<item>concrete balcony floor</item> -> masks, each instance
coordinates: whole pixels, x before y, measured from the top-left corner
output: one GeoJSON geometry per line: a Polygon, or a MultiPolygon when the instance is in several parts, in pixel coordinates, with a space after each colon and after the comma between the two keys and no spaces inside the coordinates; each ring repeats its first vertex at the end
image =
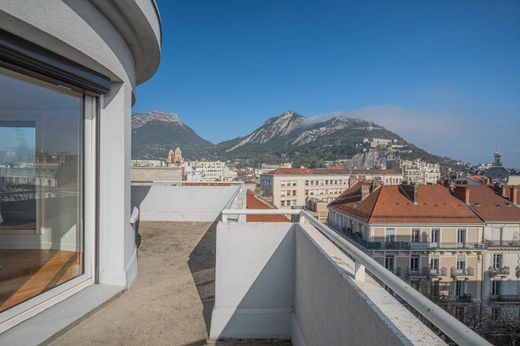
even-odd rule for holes
{"type": "MultiPolygon", "coordinates": [[[[211,312],[214,304],[215,224],[210,223],[180,222],[141,222],[142,242],[138,258],[139,272],[136,280],[130,289],[112,300],[51,341],[51,345],[202,345],[208,344],[207,338],[210,325],[211,312]]],[[[265,344],[290,345],[290,342],[261,342],[245,341],[243,342],[217,342],[218,345],[247,344],[261,345],[265,344]]]]}

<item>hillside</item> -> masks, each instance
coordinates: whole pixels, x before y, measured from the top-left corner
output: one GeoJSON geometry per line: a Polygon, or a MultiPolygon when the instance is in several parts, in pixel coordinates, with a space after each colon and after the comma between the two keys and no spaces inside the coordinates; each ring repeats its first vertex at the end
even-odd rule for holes
{"type": "Polygon", "coordinates": [[[220,159],[237,159],[244,160],[253,165],[260,162],[279,162],[287,160],[292,161],[297,165],[320,166],[325,161],[330,161],[348,158],[362,154],[364,147],[362,143],[365,138],[380,138],[393,140],[400,149],[377,149],[380,153],[380,160],[393,155],[405,158],[420,158],[430,161],[438,162],[443,158],[431,154],[407,142],[398,135],[375,123],[355,118],[333,117],[319,121],[310,120],[295,112],[289,111],[277,117],[270,118],[261,126],[246,136],[237,138],[217,144],[215,154],[220,159]]]}
{"type": "Polygon", "coordinates": [[[188,157],[212,148],[213,144],[200,136],[188,126],[181,121],[177,114],[164,112],[151,111],[151,112],[133,114],[132,119],[132,159],[156,159],[165,158],[169,150],[178,146],[182,149],[184,155],[188,157]]]}
{"type": "Polygon", "coordinates": [[[350,158],[353,165],[372,165],[384,163],[386,159],[400,157],[404,159],[419,158],[433,162],[440,162],[443,158],[429,153],[406,141],[398,135],[375,123],[359,119],[342,117],[338,116],[324,119],[307,118],[293,111],[289,111],[278,116],[267,119],[263,125],[247,135],[223,142],[215,145],[197,135],[193,130],[182,122],[175,113],[153,112],[134,114],[132,118],[132,157],[141,159],[152,158],[164,158],[170,148],[181,147],[185,157],[193,159],[224,160],[240,160],[243,165],[255,166],[261,163],[276,163],[284,161],[293,161],[296,166],[322,166],[324,162],[350,158]],[[368,146],[362,142],[366,138],[379,138],[392,140],[394,147],[377,148],[367,152],[368,146]]]}

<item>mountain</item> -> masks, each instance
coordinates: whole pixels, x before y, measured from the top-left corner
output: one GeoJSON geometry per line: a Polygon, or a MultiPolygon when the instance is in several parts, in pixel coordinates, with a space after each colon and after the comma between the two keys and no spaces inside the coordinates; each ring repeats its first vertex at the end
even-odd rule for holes
{"type": "Polygon", "coordinates": [[[363,166],[372,167],[383,163],[388,159],[398,157],[405,159],[419,158],[432,162],[440,162],[443,158],[429,153],[406,141],[398,135],[373,122],[340,116],[321,118],[307,118],[292,110],[266,120],[262,126],[245,136],[222,142],[215,145],[197,135],[193,130],[181,121],[176,113],[155,112],[137,113],[132,116],[132,157],[142,159],[165,158],[169,149],[179,146],[183,151],[184,156],[191,159],[226,160],[240,160],[244,165],[255,166],[261,163],[277,163],[292,160],[296,167],[302,165],[314,167],[323,165],[324,161],[351,159],[344,163],[359,167],[363,166]],[[393,146],[368,150],[363,142],[365,138],[379,138],[392,140],[393,146]]]}
{"type": "Polygon", "coordinates": [[[403,158],[420,158],[430,161],[439,162],[441,158],[431,154],[407,142],[398,135],[372,122],[359,119],[337,116],[323,119],[307,118],[293,111],[288,111],[277,117],[270,118],[261,126],[246,136],[237,138],[217,144],[215,153],[219,159],[236,159],[245,160],[250,164],[255,164],[261,162],[279,162],[287,160],[293,161],[297,165],[304,165],[317,166],[323,161],[330,161],[354,157],[356,162],[378,162],[394,156],[399,156],[403,158]],[[392,140],[400,149],[381,148],[375,150],[377,159],[359,160],[363,155],[364,147],[362,143],[365,138],[380,138],[392,140]]]}
{"type": "Polygon", "coordinates": [[[189,157],[197,153],[205,151],[213,147],[212,143],[202,138],[188,126],[182,122],[177,114],[173,113],[155,111],[133,114],[131,119],[132,129],[132,159],[155,159],[166,158],[167,154],[169,150],[178,146],[182,149],[183,155],[189,157]]]}

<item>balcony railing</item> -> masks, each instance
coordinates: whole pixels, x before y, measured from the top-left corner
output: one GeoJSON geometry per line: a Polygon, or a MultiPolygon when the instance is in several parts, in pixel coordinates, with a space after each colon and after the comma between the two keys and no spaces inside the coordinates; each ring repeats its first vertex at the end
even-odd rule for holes
{"type": "Polygon", "coordinates": [[[468,268],[457,269],[459,268],[451,268],[451,273],[453,277],[464,276],[473,276],[475,273],[474,268],[470,267],[466,267],[468,268]]]}
{"type": "Polygon", "coordinates": [[[364,240],[350,232],[343,232],[347,239],[317,220],[305,210],[271,210],[233,209],[223,209],[222,214],[222,222],[227,223],[231,216],[255,214],[299,214],[300,224],[311,226],[318,231],[340,250],[354,261],[354,280],[360,282],[365,280],[365,270],[369,273],[408,304],[456,343],[460,345],[490,345],[489,343],[461,322],[416,290],[410,288],[408,284],[388,271],[383,266],[357,246],[364,240]],[[353,240],[358,244],[353,244],[349,239],[353,240]]]}
{"type": "Polygon", "coordinates": [[[457,302],[464,303],[471,303],[472,301],[472,296],[469,294],[462,294],[464,295],[455,296],[455,299],[453,299],[457,302]]]}
{"type": "Polygon", "coordinates": [[[499,295],[491,295],[490,300],[494,302],[520,302],[520,295],[509,295],[501,294],[499,295]]]}
{"type": "Polygon", "coordinates": [[[519,247],[520,245],[520,240],[484,240],[484,243],[488,245],[488,247],[519,247]]]}
{"type": "Polygon", "coordinates": [[[510,269],[508,266],[496,267],[490,266],[489,269],[489,271],[492,277],[501,276],[506,276],[510,274],[510,269]]]}
{"type": "Polygon", "coordinates": [[[428,267],[418,268],[414,268],[408,267],[407,270],[407,275],[410,277],[428,277],[430,274],[430,270],[428,267]]]}
{"type": "Polygon", "coordinates": [[[464,243],[443,243],[421,242],[393,241],[382,242],[376,241],[368,241],[362,238],[360,234],[353,232],[348,229],[340,229],[338,225],[331,224],[332,227],[337,230],[343,235],[348,238],[355,241],[360,245],[367,249],[393,249],[400,250],[398,249],[415,250],[427,250],[450,249],[460,249],[483,250],[487,248],[487,244],[483,243],[466,242],[464,243]]]}
{"type": "Polygon", "coordinates": [[[433,268],[429,269],[431,277],[432,276],[447,276],[448,274],[448,269],[445,267],[443,267],[439,269],[433,268]]]}

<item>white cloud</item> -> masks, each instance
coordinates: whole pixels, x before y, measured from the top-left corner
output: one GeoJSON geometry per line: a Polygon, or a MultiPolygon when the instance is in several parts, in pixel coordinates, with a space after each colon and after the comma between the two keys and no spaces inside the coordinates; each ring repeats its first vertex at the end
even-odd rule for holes
{"type": "MultiPolygon", "coordinates": [[[[510,122],[499,122],[496,118],[488,117],[483,121],[471,116],[471,114],[454,114],[447,112],[435,112],[390,105],[388,106],[373,106],[347,111],[338,111],[309,117],[308,123],[322,121],[335,116],[341,116],[369,120],[381,125],[403,137],[407,140],[433,153],[473,162],[490,162],[493,151],[498,147],[503,153],[505,165],[520,167],[520,137],[518,133],[520,126],[520,121],[510,122]]],[[[482,115],[477,118],[482,120],[482,115]]]]}

